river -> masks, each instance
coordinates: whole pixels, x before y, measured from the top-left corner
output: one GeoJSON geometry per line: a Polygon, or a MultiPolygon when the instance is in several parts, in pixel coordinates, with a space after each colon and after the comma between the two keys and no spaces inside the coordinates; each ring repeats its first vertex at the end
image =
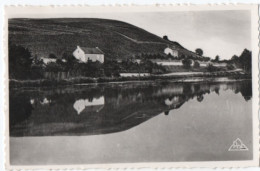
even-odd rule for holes
{"type": "Polygon", "coordinates": [[[89,85],[78,85],[56,88],[36,88],[10,89],[10,161],[12,165],[80,164],[146,162],[206,161],[239,160],[252,159],[252,89],[251,81],[233,81],[229,82],[179,83],[161,82],[117,83],[112,83],[89,85]],[[229,151],[230,145],[238,138],[243,142],[249,151],[229,151]]]}

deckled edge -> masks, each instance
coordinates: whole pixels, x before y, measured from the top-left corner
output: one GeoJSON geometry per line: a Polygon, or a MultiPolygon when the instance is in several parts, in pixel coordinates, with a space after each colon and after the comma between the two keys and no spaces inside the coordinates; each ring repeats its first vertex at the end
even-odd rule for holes
{"type": "MultiPolygon", "coordinates": [[[[166,3],[162,4],[158,3],[145,5],[146,4],[114,4],[96,5],[80,4],[82,3],[74,4],[67,4],[59,5],[61,4],[47,5],[48,4],[40,5],[8,4],[4,4],[3,9],[4,16],[3,25],[4,30],[3,33],[3,49],[5,70],[4,71],[4,82],[3,86],[5,91],[4,92],[4,120],[5,124],[4,129],[4,138],[3,136],[4,144],[4,154],[3,156],[5,160],[4,164],[5,170],[25,170],[23,171],[32,170],[37,170],[41,169],[48,170],[91,170],[95,169],[118,170],[123,170],[130,169],[132,170],[147,169],[147,168],[156,170],[161,169],[187,169],[208,168],[212,169],[241,168],[240,166],[214,166],[210,167],[204,166],[174,166],[166,167],[158,166],[156,165],[168,164],[163,162],[157,163],[147,163],[155,166],[151,167],[136,166],[143,163],[123,163],[124,167],[114,167],[114,166],[122,163],[110,164],[102,164],[102,167],[92,167],[92,164],[86,165],[70,165],[67,167],[64,165],[60,165],[56,166],[52,165],[46,166],[50,168],[43,166],[36,167],[34,165],[30,168],[10,168],[9,164],[10,160],[9,147],[10,147],[9,140],[9,88],[8,73],[9,68],[8,63],[8,17],[6,13],[6,8],[11,7],[51,7],[55,8],[68,7],[127,7],[142,7],[146,6],[153,7],[166,7],[173,6],[171,7],[182,6],[215,6],[232,5],[236,6],[243,5],[258,5],[258,15],[257,28],[258,42],[257,46],[258,50],[256,57],[258,61],[257,67],[258,71],[254,74],[254,76],[252,72],[252,84],[253,82],[253,77],[257,74],[257,88],[258,94],[257,103],[259,107],[260,89],[260,72],[259,74],[260,66],[260,50],[259,52],[260,42],[259,26],[260,22],[259,9],[260,8],[258,3],[246,3],[224,2],[219,3],[204,3],[200,4],[194,3],[166,3]]],[[[256,125],[258,129],[258,142],[256,147],[254,141],[255,136],[253,130],[253,146],[259,149],[258,158],[259,158],[260,148],[260,136],[259,138],[260,130],[260,125],[259,121],[260,117],[260,110],[258,106],[258,124],[256,125]]],[[[253,40],[252,40],[252,53],[255,47],[253,40]]],[[[242,166],[242,168],[247,168],[255,166],[242,166]]],[[[256,32],[253,28],[251,32],[256,32]]],[[[213,164],[219,162],[209,162],[213,164]]],[[[252,57],[252,63],[253,61],[254,54],[252,57]]],[[[184,162],[187,164],[192,162],[184,162]]],[[[251,12],[255,10],[252,8],[251,12]]],[[[203,162],[198,163],[204,163],[208,161],[203,162]]],[[[177,162],[171,162],[174,163],[179,163],[177,162]]],[[[253,64],[252,69],[253,71],[253,64]]]]}

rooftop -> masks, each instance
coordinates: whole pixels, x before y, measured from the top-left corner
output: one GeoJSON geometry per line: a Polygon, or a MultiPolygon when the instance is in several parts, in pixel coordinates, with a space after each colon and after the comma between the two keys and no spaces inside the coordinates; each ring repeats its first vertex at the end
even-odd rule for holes
{"type": "Polygon", "coordinates": [[[99,47],[94,48],[86,47],[82,47],[78,46],[78,48],[82,49],[85,53],[86,54],[103,54],[105,53],[98,48],[99,47]]]}

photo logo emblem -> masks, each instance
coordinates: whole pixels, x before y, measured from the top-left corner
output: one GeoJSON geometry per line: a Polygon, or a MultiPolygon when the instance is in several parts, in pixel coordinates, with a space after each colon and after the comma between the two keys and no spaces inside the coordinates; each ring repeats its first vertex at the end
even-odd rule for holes
{"type": "Polygon", "coordinates": [[[233,142],[233,143],[230,147],[228,151],[248,151],[248,149],[244,143],[238,138],[234,141],[233,142]]]}

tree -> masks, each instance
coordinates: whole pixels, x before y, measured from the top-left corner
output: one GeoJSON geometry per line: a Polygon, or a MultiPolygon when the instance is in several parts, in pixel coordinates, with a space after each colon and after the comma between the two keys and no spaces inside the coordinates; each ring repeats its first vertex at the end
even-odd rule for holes
{"type": "Polygon", "coordinates": [[[230,70],[234,70],[236,68],[231,64],[227,64],[227,69],[230,70]]]}
{"type": "Polygon", "coordinates": [[[199,68],[200,67],[200,63],[197,61],[195,61],[193,65],[194,68],[199,68]]]}
{"type": "Polygon", "coordinates": [[[45,70],[49,72],[59,72],[64,70],[64,69],[62,65],[55,62],[49,62],[46,66],[45,70]]]}
{"type": "Polygon", "coordinates": [[[212,66],[214,65],[210,63],[207,67],[207,71],[209,72],[213,72],[218,71],[218,68],[214,66],[212,66]]]}
{"type": "Polygon", "coordinates": [[[203,50],[199,48],[198,47],[195,51],[197,55],[202,56],[203,54],[203,50]]]}
{"type": "Polygon", "coordinates": [[[231,58],[231,63],[234,65],[236,66],[234,67],[241,68],[246,72],[249,73],[251,73],[252,65],[252,56],[251,51],[250,51],[246,49],[244,49],[244,50],[239,57],[235,55],[231,58]]]}
{"type": "Polygon", "coordinates": [[[244,51],[242,53],[239,58],[240,63],[241,63],[244,70],[245,71],[251,73],[252,63],[251,65],[252,61],[252,55],[251,51],[250,51],[246,49],[244,49],[244,51]]]}
{"type": "Polygon", "coordinates": [[[78,61],[71,53],[65,52],[64,52],[62,56],[62,60],[63,59],[66,61],[65,66],[66,64],[66,69],[67,71],[72,70],[73,70],[73,69],[76,63],[77,65],[78,61]]]}
{"type": "Polygon", "coordinates": [[[57,59],[57,56],[55,54],[51,53],[49,54],[49,58],[56,59],[57,59]]]}
{"type": "Polygon", "coordinates": [[[25,79],[29,77],[30,75],[32,62],[33,60],[31,53],[28,49],[21,46],[20,46],[9,44],[9,74],[10,78],[23,79],[25,79]]]}
{"type": "Polygon", "coordinates": [[[169,40],[167,35],[164,35],[163,38],[165,40],[169,40]]]}
{"type": "Polygon", "coordinates": [[[190,59],[186,58],[182,60],[183,67],[188,69],[189,68],[190,68],[192,61],[190,59]]]}
{"type": "Polygon", "coordinates": [[[218,54],[217,56],[216,56],[214,61],[219,62],[220,58],[218,54]]]}
{"type": "Polygon", "coordinates": [[[233,55],[231,59],[233,61],[238,60],[239,57],[237,55],[233,55]]]}

